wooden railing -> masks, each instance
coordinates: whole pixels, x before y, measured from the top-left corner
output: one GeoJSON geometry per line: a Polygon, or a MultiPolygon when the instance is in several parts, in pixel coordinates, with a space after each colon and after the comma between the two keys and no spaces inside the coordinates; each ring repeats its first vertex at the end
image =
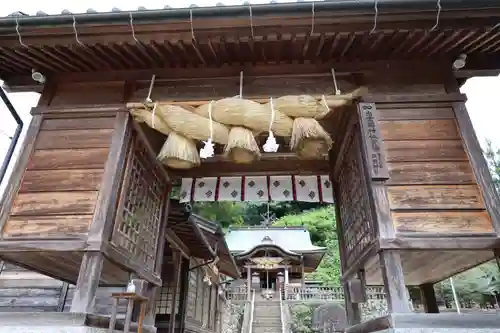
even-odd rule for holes
{"type": "Polygon", "coordinates": [[[286,295],[286,300],[289,301],[319,300],[328,301],[344,301],[344,295],[342,287],[327,287],[305,286],[297,286],[290,285],[286,286],[287,290],[286,295]]]}
{"type": "MultiPolygon", "coordinates": [[[[301,286],[287,285],[286,301],[291,301],[339,301],[344,302],[344,292],[342,287],[307,286],[301,286]]],[[[381,286],[372,286],[367,288],[367,300],[380,300],[385,298],[384,288],[381,286]]]]}
{"type": "MultiPolygon", "coordinates": [[[[344,292],[342,287],[308,286],[303,286],[290,284],[286,286],[286,293],[280,289],[279,293],[285,301],[337,301],[344,302],[344,292]]],[[[247,286],[238,286],[236,287],[229,287],[226,291],[226,296],[228,300],[235,301],[247,301],[247,286]]],[[[373,300],[385,300],[385,295],[384,288],[381,286],[371,286],[366,289],[368,301],[373,300]]]]}
{"type": "Polygon", "coordinates": [[[226,291],[226,296],[227,300],[232,301],[246,301],[248,297],[248,293],[247,288],[246,286],[238,286],[236,287],[229,287],[226,291]]]}

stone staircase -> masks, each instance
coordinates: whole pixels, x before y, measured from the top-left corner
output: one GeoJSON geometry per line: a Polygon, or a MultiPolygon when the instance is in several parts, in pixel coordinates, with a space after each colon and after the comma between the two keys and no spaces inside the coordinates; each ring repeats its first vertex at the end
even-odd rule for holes
{"type": "Polygon", "coordinates": [[[282,333],[281,313],[279,300],[256,300],[254,306],[254,313],[253,318],[252,333],[282,333]]]}

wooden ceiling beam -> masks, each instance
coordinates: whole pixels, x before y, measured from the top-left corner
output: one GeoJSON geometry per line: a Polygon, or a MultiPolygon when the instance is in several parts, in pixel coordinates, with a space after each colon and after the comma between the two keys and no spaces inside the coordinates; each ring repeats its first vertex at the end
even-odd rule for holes
{"type": "Polygon", "coordinates": [[[230,161],[218,159],[203,162],[200,167],[184,170],[170,170],[171,179],[178,178],[208,177],[227,176],[242,176],[287,175],[319,175],[328,174],[330,167],[327,160],[300,160],[294,153],[288,153],[284,154],[264,154],[261,159],[250,164],[236,164],[230,161]]]}
{"type": "MultiPolygon", "coordinates": [[[[240,17],[223,19],[219,18],[199,18],[193,17],[193,32],[197,41],[207,40],[212,36],[227,37],[248,36],[252,35],[248,17],[240,17]]],[[[316,14],[314,21],[314,33],[337,32],[369,32],[373,27],[373,14],[357,14],[355,22],[352,15],[345,15],[345,13],[325,12],[316,14]]],[[[142,42],[173,40],[192,40],[190,20],[169,20],[167,25],[163,22],[156,22],[148,24],[136,24],[135,29],[135,37],[142,42]]],[[[309,33],[311,29],[311,15],[295,15],[281,15],[279,21],[273,16],[257,17],[253,18],[254,36],[261,36],[284,33],[292,34],[297,33],[309,33]]],[[[458,11],[443,11],[440,16],[439,29],[458,29],[466,27],[470,29],[481,28],[491,28],[498,22],[500,15],[500,9],[490,9],[486,10],[470,12],[458,11]]],[[[130,43],[134,42],[129,24],[101,25],[79,25],[77,21],[76,27],[80,41],[85,44],[130,43]]],[[[65,28],[60,26],[41,28],[23,27],[21,20],[20,27],[23,32],[22,40],[24,44],[29,46],[42,45],[78,45],[70,26],[65,28]]],[[[404,17],[399,13],[385,12],[379,16],[377,23],[378,30],[411,30],[420,29],[429,30],[435,23],[435,13],[428,12],[414,13],[407,13],[404,17]]],[[[19,45],[19,39],[15,29],[5,29],[0,30],[0,46],[11,46],[19,45]]]]}
{"type": "MultiPolygon", "coordinates": [[[[240,71],[244,72],[244,82],[253,79],[275,77],[331,77],[331,68],[335,68],[336,77],[345,77],[357,73],[364,73],[387,69],[388,61],[330,61],[325,63],[281,64],[277,66],[272,64],[268,65],[256,65],[249,63],[240,65],[198,68],[154,68],[142,70],[121,70],[101,71],[99,76],[92,72],[76,73],[63,73],[52,75],[47,78],[66,83],[79,82],[110,82],[135,81],[145,87],[149,85],[152,75],[156,75],[155,83],[160,86],[162,82],[196,81],[203,79],[239,79],[240,71]]],[[[420,70],[437,71],[444,65],[451,65],[451,61],[443,60],[394,61],[390,62],[391,69],[399,71],[420,70]]],[[[30,72],[29,75],[3,78],[13,86],[33,83],[30,72]]]]}

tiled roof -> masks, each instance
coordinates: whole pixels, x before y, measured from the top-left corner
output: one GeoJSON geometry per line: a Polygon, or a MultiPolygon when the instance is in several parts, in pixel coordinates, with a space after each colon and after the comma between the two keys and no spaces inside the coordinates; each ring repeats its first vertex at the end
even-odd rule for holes
{"type": "MultiPolygon", "coordinates": [[[[60,14],[49,14],[41,10],[37,11],[35,15],[30,15],[23,12],[19,11],[14,12],[8,15],[8,17],[23,17],[36,16],[40,17],[44,16],[63,15],[91,14],[102,13],[125,12],[131,12],[138,11],[136,12],[151,11],[160,10],[179,9],[196,8],[201,7],[196,4],[192,4],[185,7],[171,7],[170,5],[166,5],[162,8],[147,8],[143,6],[139,6],[136,10],[123,10],[117,7],[113,7],[110,11],[101,12],[91,8],[89,8],[83,13],[74,13],[67,9],[62,10],[60,14]]],[[[240,5],[227,5],[221,2],[216,2],[213,6],[217,7],[236,6],[249,6],[253,4],[249,1],[245,1],[240,5]]],[[[295,3],[306,2],[306,0],[298,0],[296,1],[290,1],[280,2],[281,3],[295,3]]],[[[279,3],[276,0],[272,0],[267,4],[272,4],[279,3]]],[[[262,5],[260,3],[254,5],[262,5]]],[[[320,0],[323,1],[329,1],[327,0],[320,0]]]]}
{"type": "Polygon", "coordinates": [[[273,244],[278,246],[285,250],[298,253],[303,253],[319,251],[323,251],[324,248],[313,245],[311,241],[310,233],[305,228],[278,228],[274,227],[270,228],[257,228],[243,228],[231,229],[226,235],[226,241],[231,252],[235,253],[248,251],[258,245],[262,244],[262,239],[267,236],[271,238],[273,244]]]}

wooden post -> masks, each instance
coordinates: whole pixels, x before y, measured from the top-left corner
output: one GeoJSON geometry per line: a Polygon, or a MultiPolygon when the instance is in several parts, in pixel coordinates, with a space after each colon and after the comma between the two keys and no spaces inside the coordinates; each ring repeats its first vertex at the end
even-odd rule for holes
{"type": "Polygon", "coordinates": [[[159,289],[160,288],[154,285],[150,284],[149,285],[149,290],[148,301],[145,318],[144,321],[144,325],[149,326],[155,326],[156,308],[156,304],[157,296],[159,289]]]}
{"type": "MultiPolygon", "coordinates": [[[[289,275],[289,270],[287,265],[284,269],[284,297],[286,301],[288,298],[288,293],[289,275]]],[[[281,298],[281,295],[280,296],[281,298]]]]}
{"type": "Polygon", "coordinates": [[[181,270],[182,274],[181,277],[180,298],[179,306],[180,320],[180,332],[184,332],[186,313],[187,301],[189,285],[189,273],[190,263],[189,259],[184,259],[183,257],[182,262],[181,270]]]}
{"type": "Polygon", "coordinates": [[[427,313],[439,313],[439,310],[437,302],[434,288],[433,284],[429,283],[424,284],[419,286],[421,295],[422,303],[424,307],[424,311],[427,313]]]}
{"type": "Polygon", "coordinates": [[[92,313],[95,301],[96,292],[99,284],[103,262],[103,254],[99,252],[86,252],[83,257],[75,289],[70,312],[85,313],[92,313]]]}
{"type": "Polygon", "coordinates": [[[251,301],[251,286],[252,282],[251,267],[249,266],[247,266],[247,301],[251,301]]]}
{"type": "Polygon", "coordinates": [[[353,326],[361,323],[361,311],[358,304],[352,302],[351,295],[348,282],[344,282],[343,285],[344,294],[346,310],[346,314],[347,320],[349,325],[353,326]]]}
{"type": "Polygon", "coordinates": [[[128,145],[127,144],[130,137],[130,131],[129,124],[131,120],[128,112],[119,112],[116,117],[114,131],[108,156],[104,171],[102,185],[101,183],[94,214],[90,227],[87,240],[92,250],[100,250],[103,242],[110,238],[114,222],[114,217],[116,210],[120,187],[120,183],[122,179],[126,163],[125,163],[128,145]]]}
{"type": "Polygon", "coordinates": [[[180,283],[181,271],[181,262],[182,257],[181,253],[177,250],[173,249],[174,269],[175,274],[174,275],[174,283],[172,287],[172,292],[171,313],[168,333],[174,333],[176,320],[176,309],[178,284],[180,283]]]}
{"type": "Polygon", "coordinates": [[[400,255],[397,251],[385,250],[379,253],[379,257],[382,274],[388,307],[388,313],[406,313],[411,311],[407,295],[400,255]]]}

